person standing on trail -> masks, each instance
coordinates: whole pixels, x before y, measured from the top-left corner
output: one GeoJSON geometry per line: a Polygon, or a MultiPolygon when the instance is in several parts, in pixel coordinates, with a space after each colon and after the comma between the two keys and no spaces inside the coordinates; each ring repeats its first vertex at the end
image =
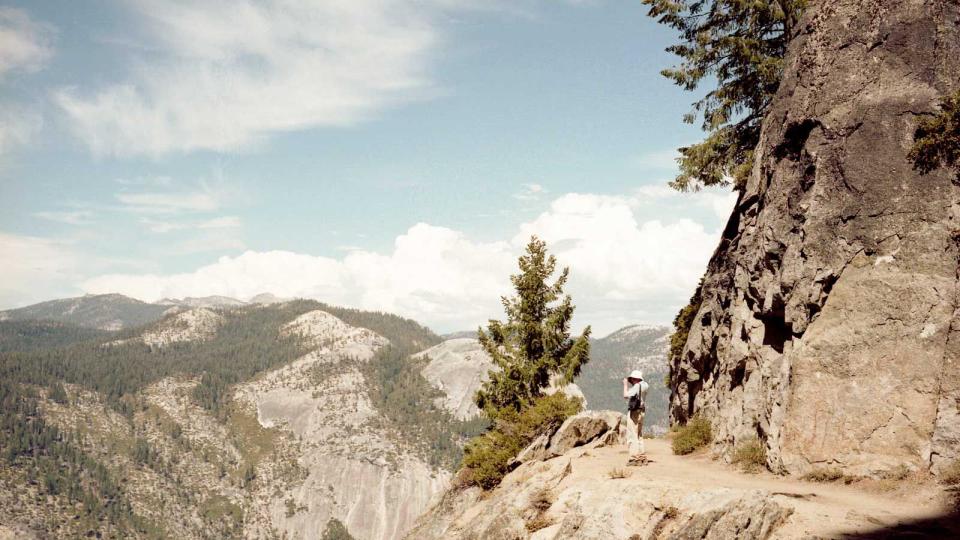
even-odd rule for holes
{"type": "Polygon", "coordinates": [[[623,396],[628,402],[627,425],[627,437],[629,453],[629,464],[642,464],[646,462],[644,444],[642,436],[643,420],[645,409],[645,399],[650,385],[643,380],[642,370],[633,370],[628,377],[623,379],[623,396]]]}

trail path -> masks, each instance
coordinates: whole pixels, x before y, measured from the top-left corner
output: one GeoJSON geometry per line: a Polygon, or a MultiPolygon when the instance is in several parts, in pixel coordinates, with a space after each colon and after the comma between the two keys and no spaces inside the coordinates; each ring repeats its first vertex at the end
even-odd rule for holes
{"type": "Polygon", "coordinates": [[[617,446],[588,449],[572,455],[572,474],[563,481],[574,483],[587,478],[607,478],[610,470],[622,467],[631,472],[628,478],[615,480],[619,489],[646,489],[665,484],[697,490],[717,487],[735,489],[769,491],[779,504],[792,507],[794,511],[786,523],[775,531],[774,538],[841,538],[847,535],[875,534],[878,529],[890,530],[897,527],[898,532],[916,537],[937,537],[960,538],[960,529],[945,528],[942,522],[917,524],[926,520],[942,519],[945,512],[945,500],[942,489],[935,485],[904,481],[884,493],[878,486],[849,485],[803,481],[766,473],[748,474],[703,455],[677,456],[672,454],[669,441],[658,439],[647,439],[646,450],[651,462],[641,467],[625,467],[627,457],[625,447],[617,446]]]}

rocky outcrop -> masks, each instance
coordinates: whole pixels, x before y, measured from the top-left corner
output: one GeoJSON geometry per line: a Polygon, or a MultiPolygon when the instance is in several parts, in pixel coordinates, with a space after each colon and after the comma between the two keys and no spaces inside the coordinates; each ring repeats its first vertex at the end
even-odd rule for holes
{"type": "Polygon", "coordinates": [[[765,444],[771,468],[796,474],[821,466],[835,466],[854,474],[874,475],[901,465],[934,470],[960,457],[960,329],[958,293],[960,190],[954,173],[943,169],[921,177],[906,158],[918,119],[934,110],[938,98],[960,88],[960,5],[943,0],[842,0],[812,2],[786,59],[784,78],[765,122],[752,173],[709,264],[703,285],[703,300],[681,357],[672,367],[671,417],[681,422],[698,413],[712,420],[717,451],[728,453],[739,439],[758,436],[765,444]]]}
{"type": "Polygon", "coordinates": [[[596,411],[571,417],[543,446],[545,439],[530,446],[530,456],[503,480],[500,486],[485,495],[477,488],[451,490],[421,519],[407,537],[412,540],[549,539],[624,539],[643,538],[686,539],[767,538],[792,514],[792,507],[781,504],[765,491],[721,488],[695,489],[655,476],[625,484],[616,478],[627,479],[631,475],[621,468],[617,476],[603,467],[626,460],[613,448],[603,448],[617,443],[621,414],[611,411],[596,411]]]}

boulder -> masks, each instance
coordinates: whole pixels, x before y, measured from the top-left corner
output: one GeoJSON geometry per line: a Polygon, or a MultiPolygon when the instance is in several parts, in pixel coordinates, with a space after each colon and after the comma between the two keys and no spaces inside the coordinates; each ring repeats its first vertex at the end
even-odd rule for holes
{"type": "Polygon", "coordinates": [[[548,450],[551,456],[562,455],[570,449],[590,443],[609,433],[618,433],[623,414],[612,411],[585,411],[567,419],[550,439],[548,450]]]}

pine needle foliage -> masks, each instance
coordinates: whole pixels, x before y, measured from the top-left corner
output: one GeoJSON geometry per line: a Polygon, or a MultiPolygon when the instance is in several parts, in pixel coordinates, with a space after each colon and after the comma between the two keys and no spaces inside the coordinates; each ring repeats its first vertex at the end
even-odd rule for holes
{"type": "Polygon", "coordinates": [[[954,169],[960,179],[960,91],[941,100],[939,113],[919,124],[914,135],[914,144],[907,157],[913,162],[914,168],[922,174],[927,174],[943,166],[954,169]]]}
{"type": "Polygon", "coordinates": [[[708,134],[704,141],[679,149],[680,173],[670,185],[680,191],[697,190],[704,186],[732,184],[742,190],[753,164],[753,152],[759,140],[761,123],[779,86],[787,46],[794,35],[807,0],[642,0],[649,8],[648,15],[679,33],[680,42],[666,49],[682,59],[679,66],[661,71],[663,75],[685,90],[694,91],[704,82],[717,84],[704,97],[693,104],[693,110],[682,119],[691,124],[701,117],[701,127],[708,134]]]}
{"type": "Polygon", "coordinates": [[[561,386],[571,383],[589,360],[589,325],[577,339],[570,338],[570,323],[574,310],[571,297],[563,292],[569,273],[569,268],[563,268],[554,283],[548,283],[557,269],[555,256],[548,254],[545,242],[533,236],[519,260],[520,273],[512,276],[511,281],[516,292],[515,296],[501,298],[507,317],[506,322],[490,320],[487,330],[479,329],[478,336],[481,344],[499,370],[491,371],[489,380],[485,382],[475,396],[476,404],[492,419],[496,419],[502,410],[509,409],[518,412],[531,405],[553,381],[561,386]]]}

